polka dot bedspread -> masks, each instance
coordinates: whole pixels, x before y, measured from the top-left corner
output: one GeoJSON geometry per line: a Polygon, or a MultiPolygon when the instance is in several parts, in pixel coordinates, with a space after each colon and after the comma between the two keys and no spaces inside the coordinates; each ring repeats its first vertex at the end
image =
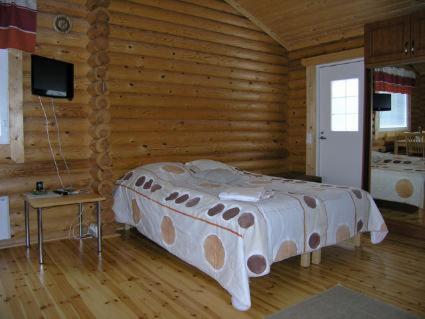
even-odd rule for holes
{"type": "Polygon", "coordinates": [[[409,204],[421,208],[425,208],[425,159],[418,157],[411,157],[403,155],[397,155],[386,153],[372,152],[371,179],[371,193],[373,198],[409,204]]]}
{"type": "Polygon", "coordinates": [[[195,163],[158,163],[145,165],[130,171],[117,181],[114,196],[114,210],[117,222],[133,225],[140,232],[178,257],[203,271],[216,280],[231,294],[233,306],[239,310],[248,310],[251,305],[249,285],[249,277],[262,276],[270,272],[271,264],[282,260],[340,242],[354,236],[359,232],[371,232],[371,240],[374,244],[382,241],[388,232],[382,216],[368,193],[363,190],[309,182],[279,178],[245,172],[219,162],[220,173],[215,180],[214,171],[204,174],[209,169],[195,163]],[[250,188],[260,186],[273,195],[265,199],[254,202],[230,200],[220,200],[218,195],[231,186],[250,188]]]}

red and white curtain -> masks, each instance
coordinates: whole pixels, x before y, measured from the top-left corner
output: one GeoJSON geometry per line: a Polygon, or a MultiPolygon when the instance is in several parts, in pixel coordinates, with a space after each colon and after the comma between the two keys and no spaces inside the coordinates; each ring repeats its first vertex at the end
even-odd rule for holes
{"type": "Polygon", "coordinates": [[[403,68],[391,67],[385,67],[381,68],[374,68],[374,88],[375,92],[400,93],[407,94],[411,94],[412,90],[415,86],[415,82],[416,76],[414,72],[403,68]]]}
{"type": "Polygon", "coordinates": [[[0,0],[0,48],[13,48],[29,52],[33,52],[35,48],[36,36],[36,0],[0,0]]]}

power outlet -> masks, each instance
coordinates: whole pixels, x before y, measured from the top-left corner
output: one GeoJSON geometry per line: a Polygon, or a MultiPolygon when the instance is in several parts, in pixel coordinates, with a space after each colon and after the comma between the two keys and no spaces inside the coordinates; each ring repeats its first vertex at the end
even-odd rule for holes
{"type": "Polygon", "coordinates": [[[92,224],[89,225],[89,233],[92,237],[96,237],[97,239],[98,235],[98,229],[97,225],[92,223],[92,224]]]}

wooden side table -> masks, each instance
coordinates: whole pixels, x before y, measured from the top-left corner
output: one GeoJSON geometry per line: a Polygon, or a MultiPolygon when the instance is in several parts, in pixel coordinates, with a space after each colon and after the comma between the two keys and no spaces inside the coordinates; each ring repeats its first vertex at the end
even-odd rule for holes
{"type": "Polygon", "coordinates": [[[36,198],[25,196],[24,204],[25,208],[25,229],[26,247],[30,248],[29,210],[29,206],[37,210],[38,232],[39,263],[43,265],[43,228],[42,224],[43,208],[56,207],[61,206],[78,204],[79,209],[78,211],[80,220],[80,238],[82,238],[82,224],[83,218],[82,213],[83,204],[88,203],[96,203],[97,226],[98,232],[97,240],[98,248],[98,253],[101,254],[102,250],[102,241],[101,218],[100,202],[106,199],[104,197],[97,194],[80,194],[76,195],[65,195],[58,197],[54,197],[36,198]]]}

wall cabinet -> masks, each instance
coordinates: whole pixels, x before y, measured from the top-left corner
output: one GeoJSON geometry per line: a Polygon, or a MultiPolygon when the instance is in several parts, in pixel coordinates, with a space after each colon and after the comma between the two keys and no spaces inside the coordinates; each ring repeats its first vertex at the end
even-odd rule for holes
{"type": "Polygon", "coordinates": [[[367,66],[373,66],[393,64],[399,64],[422,61],[425,61],[425,11],[421,11],[410,15],[394,18],[387,20],[369,24],[365,26],[365,58],[367,66]]]}

